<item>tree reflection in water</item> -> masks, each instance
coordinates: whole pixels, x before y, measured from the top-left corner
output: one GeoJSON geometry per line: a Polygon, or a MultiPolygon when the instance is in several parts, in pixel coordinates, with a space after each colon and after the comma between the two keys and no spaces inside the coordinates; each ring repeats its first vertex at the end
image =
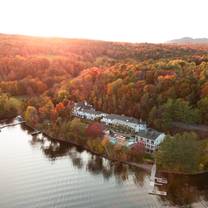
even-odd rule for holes
{"type": "MultiPolygon", "coordinates": [[[[79,147],[62,142],[58,142],[54,140],[49,139],[40,135],[32,137],[30,144],[35,148],[40,148],[46,157],[50,160],[54,161],[60,157],[69,157],[72,162],[73,166],[79,169],[84,169],[90,173],[94,175],[102,175],[106,181],[107,180],[114,176],[119,184],[125,183],[131,176],[136,185],[142,187],[144,186],[144,180],[148,173],[141,169],[118,163],[114,163],[110,161],[99,156],[93,154],[79,147]],[[87,154],[87,160],[85,159],[87,154]]],[[[165,197],[159,197],[164,203],[176,206],[191,207],[189,205],[195,202],[203,200],[207,203],[208,199],[208,173],[200,176],[178,176],[171,174],[165,175],[168,179],[168,183],[165,187],[165,191],[169,194],[165,197]]]]}
{"type": "Polygon", "coordinates": [[[168,183],[166,189],[168,193],[167,197],[161,197],[162,200],[167,201],[172,205],[182,206],[187,205],[187,207],[191,207],[190,204],[200,201],[205,201],[206,205],[204,205],[204,207],[208,207],[208,174],[205,174],[193,176],[178,175],[172,174],[164,174],[165,177],[168,178],[168,183]]]}
{"type": "Polygon", "coordinates": [[[84,168],[89,172],[94,175],[98,175],[99,174],[103,175],[104,179],[107,180],[111,177],[114,176],[119,184],[123,183],[123,182],[127,181],[130,176],[133,177],[135,184],[140,184],[138,185],[143,186],[143,182],[144,178],[147,174],[146,172],[141,169],[136,168],[123,164],[119,163],[115,163],[97,155],[93,155],[93,154],[79,147],[63,142],[58,142],[54,140],[51,140],[41,135],[37,135],[32,137],[30,144],[35,148],[40,148],[44,154],[49,160],[54,161],[60,157],[64,157],[69,156],[72,162],[73,166],[79,169],[84,168]],[[83,153],[88,154],[87,161],[83,162],[83,153]]]}
{"type": "Polygon", "coordinates": [[[112,164],[108,161],[99,156],[95,155],[91,155],[91,156],[88,160],[86,166],[86,170],[92,174],[95,175],[102,174],[105,179],[109,179],[112,175],[112,164]]]}

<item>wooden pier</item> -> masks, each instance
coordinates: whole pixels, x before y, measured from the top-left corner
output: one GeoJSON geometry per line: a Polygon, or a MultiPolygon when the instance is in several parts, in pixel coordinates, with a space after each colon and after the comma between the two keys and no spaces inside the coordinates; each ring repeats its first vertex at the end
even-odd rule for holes
{"type": "Polygon", "coordinates": [[[150,186],[154,186],[152,187],[157,186],[163,186],[163,184],[152,181],[150,181],[150,186]]]}
{"type": "Polygon", "coordinates": [[[167,196],[167,192],[163,191],[158,191],[160,190],[151,189],[153,190],[149,191],[149,194],[155,195],[166,196],[167,196]]]}
{"type": "Polygon", "coordinates": [[[152,167],[151,172],[150,181],[152,181],[156,183],[163,184],[167,184],[168,182],[166,178],[158,177],[156,177],[156,165],[155,163],[152,167]]]}
{"type": "Polygon", "coordinates": [[[158,183],[163,184],[167,184],[168,182],[166,178],[161,178],[155,177],[155,181],[158,183]]]}
{"type": "Polygon", "coordinates": [[[30,134],[33,135],[33,136],[41,133],[41,131],[37,130],[36,130],[30,134]]]}
{"type": "Polygon", "coordinates": [[[152,188],[149,192],[149,194],[155,195],[166,196],[167,194],[167,192],[166,191],[162,191],[158,190],[159,189],[155,186],[162,186],[168,183],[167,179],[166,178],[162,178],[156,177],[156,165],[155,163],[152,167],[150,179],[150,185],[152,188]]]}

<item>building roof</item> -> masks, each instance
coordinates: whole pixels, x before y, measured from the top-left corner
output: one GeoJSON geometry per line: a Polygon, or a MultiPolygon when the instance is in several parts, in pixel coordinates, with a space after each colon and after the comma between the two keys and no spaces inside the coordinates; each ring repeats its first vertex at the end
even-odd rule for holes
{"type": "Polygon", "coordinates": [[[95,109],[91,108],[93,109],[85,109],[82,108],[78,110],[81,111],[85,113],[96,115],[102,115],[103,113],[99,111],[95,111],[95,109]]]}
{"type": "Polygon", "coordinates": [[[125,116],[123,115],[111,114],[107,114],[105,117],[108,119],[114,120],[113,119],[121,120],[127,122],[129,122],[137,124],[145,124],[145,123],[139,120],[132,117],[125,116]]]}
{"type": "Polygon", "coordinates": [[[104,113],[100,111],[96,111],[92,106],[93,105],[90,105],[86,102],[77,102],[79,103],[75,103],[75,106],[80,109],[79,110],[90,114],[101,115],[101,114],[104,115],[105,118],[113,120],[115,119],[126,122],[137,124],[141,124],[145,125],[146,123],[142,121],[135,118],[126,116],[124,115],[110,114],[104,113]]]}
{"type": "Polygon", "coordinates": [[[162,133],[150,128],[146,129],[148,130],[142,130],[135,134],[141,137],[149,139],[154,140],[161,134],[162,134],[162,133]]]}
{"type": "Polygon", "coordinates": [[[75,107],[79,108],[78,107],[81,109],[93,109],[92,105],[89,104],[85,102],[77,102],[79,103],[75,103],[75,107]]]}

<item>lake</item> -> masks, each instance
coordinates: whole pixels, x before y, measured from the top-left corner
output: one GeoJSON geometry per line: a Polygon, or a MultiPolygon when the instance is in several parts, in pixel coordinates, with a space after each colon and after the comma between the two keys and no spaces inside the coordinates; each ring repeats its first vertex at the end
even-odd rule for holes
{"type": "Polygon", "coordinates": [[[166,175],[168,182],[162,189],[168,192],[167,196],[159,196],[147,194],[150,189],[150,174],[144,170],[126,165],[119,165],[114,164],[110,161],[94,155],[82,149],[69,144],[53,141],[40,134],[37,136],[31,136],[31,130],[21,125],[1,129],[0,137],[0,208],[74,208],[145,208],[178,207],[208,207],[208,174],[190,177],[186,176],[166,175]]]}

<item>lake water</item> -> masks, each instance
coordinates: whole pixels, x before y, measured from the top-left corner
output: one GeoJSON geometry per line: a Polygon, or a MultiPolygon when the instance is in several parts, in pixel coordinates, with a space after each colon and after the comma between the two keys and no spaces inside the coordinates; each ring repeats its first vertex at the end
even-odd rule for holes
{"type": "Polygon", "coordinates": [[[208,207],[208,175],[204,175],[195,177],[187,177],[168,175],[168,185],[162,188],[169,194],[164,197],[147,194],[151,187],[149,182],[150,174],[141,169],[135,168],[124,165],[114,165],[109,161],[93,155],[86,151],[69,144],[52,141],[41,135],[35,136],[31,136],[31,131],[23,126],[18,125],[13,127],[7,127],[0,132],[0,208],[83,208],[145,208],[178,207],[208,207]]]}

